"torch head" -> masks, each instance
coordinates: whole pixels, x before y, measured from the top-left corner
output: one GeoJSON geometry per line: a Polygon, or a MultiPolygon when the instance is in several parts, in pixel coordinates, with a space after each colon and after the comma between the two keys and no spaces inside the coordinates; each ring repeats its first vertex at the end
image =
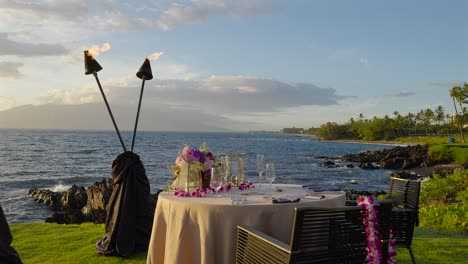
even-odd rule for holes
{"type": "Polygon", "coordinates": [[[151,68],[150,61],[147,57],[137,73],[136,74],[137,77],[141,79],[145,78],[145,80],[151,80],[153,77],[151,68]]]}
{"type": "Polygon", "coordinates": [[[98,72],[103,69],[91,54],[87,49],[85,52],[84,50],[84,56],[85,70],[85,74],[87,75],[95,73],[93,72],[98,72]]]}

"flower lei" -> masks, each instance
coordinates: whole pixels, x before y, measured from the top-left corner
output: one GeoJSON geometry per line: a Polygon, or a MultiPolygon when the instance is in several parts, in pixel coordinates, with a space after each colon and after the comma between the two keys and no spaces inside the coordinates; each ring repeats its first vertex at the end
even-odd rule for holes
{"type": "MultiPolygon", "coordinates": [[[[178,188],[175,188],[174,191],[174,195],[178,197],[203,197],[208,193],[214,193],[216,192],[214,188],[210,187],[206,188],[198,188],[193,191],[190,193],[178,188]]],[[[224,191],[224,190],[228,191],[232,188],[230,183],[227,184],[220,188],[220,191],[224,191]]]]}
{"type": "MultiPolygon", "coordinates": [[[[174,195],[178,197],[203,197],[208,193],[214,193],[216,192],[214,188],[210,187],[208,188],[198,188],[194,191],[190,193],[178,188],[174,188],[174,195]]],[[[251,188],[255,188],[255,187],[252,182],[247,182],[239,184],[238,188],[239,190],[243,190],[251,188]]],[[[221,187],[220,191],[224,191],[225,190],[226,192],[232,189],[232,185],[229,183],[221,187]]]]}
{"type": "Polygon", "coordinates": [[[194,191],[190,193],[185,191],[178,188],[175,188],[174,191],[174,195],[178,197],[204,197],[209,190],[207,189],[209,188],[201,188],[203,189],[198,188],[194,191]]]}
{"type": "MultiPolygon", "coordinates": [[[[373,196],[358,198],[357,204],[362,207],[364,213],[364,217],[363,222],[366,228],[365,232],[367,237],[366,241],[367,245],[367,263],[372,264],[377,264],[381,263],[382,255],[381,246],[382,248],[382,242],[379,235],[378,228],[378,222],[377,217],[378,213],[377,208],[378,204],[375,204],[373,196]]],[[[387,264],[393,264],[397,262],[393,258],[396,254],[395,241],[393,238],[392,230],[390,230],[390,236],[388,248],[388,253],[387,264]]]]}
{"type": "Polygon", "coordinates": [[[238,188],[239,190],[243,190],[251,188],[255,188],[255,187],[252,182],[245,182],[240,184],[239,184],[238,188]]]}

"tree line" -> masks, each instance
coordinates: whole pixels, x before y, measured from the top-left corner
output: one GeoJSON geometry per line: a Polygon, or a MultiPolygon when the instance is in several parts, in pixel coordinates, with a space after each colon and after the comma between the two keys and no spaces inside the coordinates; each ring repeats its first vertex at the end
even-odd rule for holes
{"type": "Polygon", "coordinates": [[[416,113],[410,113],[403,115],[395,110],[391,116],[377,117],[367,118],[362,114],[355,118],[350,118],[347,122],[340,124],[333,122],[328,122],[322,125],[318,128],[308,128],[305,133],[317,135],[319,137],[326,140],[341,139],[382,140],[392,140],[401,137],[428,136],[446,136],[452,134],[459,133],[462,141],[464,144],[464,129],[466,129],[468,117],[468,113],[466,105],[468,105],[468,84],[465,82],[463,86],[455,86],[449,90],[452,99],[455,112],[453,115],[448,114],[442,106],[438,106],[434,109],[423,109],[416,113]]]}

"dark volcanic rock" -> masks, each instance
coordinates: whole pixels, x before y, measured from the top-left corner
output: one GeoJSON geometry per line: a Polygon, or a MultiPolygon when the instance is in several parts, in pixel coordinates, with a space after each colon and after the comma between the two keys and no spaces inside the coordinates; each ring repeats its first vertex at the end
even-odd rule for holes
{"type": "Polygon", "coordinates": [[[28,195],[31,195],[38,203],[42,203],[45,205],[49,206],[52,210],[56,211],[62,209],[62,204],[61,202],[62,194],[58,192],[54,192],[49,190],[42,190],[35,188],[29,190],[28,195]]]}
{"type": "Polygon", "coordinates": [[[46,223],[52,223],[65,224],[65,214],[62,212],[53,212],[52,214],[48,216],[45,220],[46,223]]]}
{"type": "MultiPolygon", "coordinates": [[[[45,222],[50,222],[64,224],[77,224],[85,222],[105,223],[106,217],[106,208],[113,190],[112,178],[107,180],[104,179],[100,182],[96,182],[87,188],[82,186],[78,187],[74,185],[65,192],[55,192],[48,190],[42,190],[34,188],[29,190],[29,194],[39,203],[42,203],[46,205],[55,212],[46,218],[45,222]]],[[[160,191],[151,195],[153,212],[156,205],[158,195],[160,191]]]]}
{"type": "Polygon", "coordinates": [[[443,177],[448,174],[452,174],[458,171],[467,169],[467,166],[460,165],[456,164],[441,164],[433,166],[425,167],[415,168],[398,172],[392,173],[391,176],[400,178],[417,180],[416,179],[431,177],[435,174],[441,175],[443,177]]]}
{"type": "Polygon", "coordinates": [[[379,169],[379,167],[375,166],[374,165],[372,162],[364,162],[360,164],[359,167],[359,168],[364,169],[379,169]]]}
{"type": "Polygon", "coordinates": [[[104,223],[106,219],[106,206],[109,201],[110,197],[112,193],[113,189],[112,179],[107,179],[107,182],[104,178],[101,182],[97,182],[90,186],[86,189],[86,193],[88,198],[86,206],[83,207],[82,212],[86,215],[91,216],[94,220],[94,222],[100,223],[104,223]]]}
{"type": "Polygon", "coordinates": [[[346,161],[365,163],[375,162],[378,163],[379,167],[385,169],[407,169],[419,167],[426,167],[430,165],[430,161],[428,155],[428,145],[416,145],[414,146],[410,146],[404,147],[398,146],[394,148],[388,149],[383,149],[374,151],[370,151],[362,152],[357,154],[345,155],[342,159],[346,161]]]}

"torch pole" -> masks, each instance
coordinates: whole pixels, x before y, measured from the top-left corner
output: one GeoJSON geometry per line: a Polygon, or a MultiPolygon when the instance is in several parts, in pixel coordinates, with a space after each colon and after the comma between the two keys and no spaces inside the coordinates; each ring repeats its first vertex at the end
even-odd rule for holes
{"type": "Polygon", "coordinates": [[[144,91],[144,87],[146,79],[146,78],[144,75],[142,78],[142,84],[140,94],[139,101],[136,118],[133,134],[132,140],[131,151],[132,152],[133,152],[135,139],[136,135],[137,128],[138,124],[140,110],[141,106],[143,91],[144,91]]]}
{"type": "Polygon", "coordinates": [[[121,144],[124,151],[124,152],[128,151],[126,149],[120,133],[116,123],[109,105],[103,90],[97,75],[97,72],[93,72],[93,74],[96,80],[105,103],[109,113],[112,121],[115,128],[121,144]]]}

